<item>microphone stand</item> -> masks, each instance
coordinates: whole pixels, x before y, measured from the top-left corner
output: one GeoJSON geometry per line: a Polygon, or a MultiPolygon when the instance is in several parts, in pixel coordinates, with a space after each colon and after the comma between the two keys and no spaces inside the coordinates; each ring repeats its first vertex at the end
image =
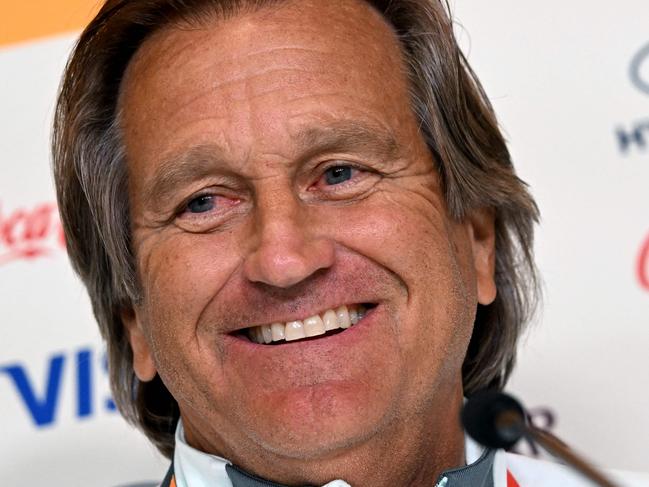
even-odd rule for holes
{"type": "Polygon", "coordinates": [[[560,459],[586,477],[601,487],[619,487],[619,484],[614,483],[595,468],[586,460],[577,454],[558,438],[550,433],[525,422],[517,412],[511,411],[503,411],[497,416],[496,423],[497,428],[512,429],[517,429],[522,432],[522,436],[530,441],[539,445],[555,457],[560,459]]]}
{"type": "Polygon", "coordinates": [[[531,426],[527,428],[526,436],[534,441],[541,446],[552,455],[561,459],[573,467],[583,475],[602,487],[619,487],[592,466],[592,465],[576,453],[555,436],[550,433],[531,426]]]}

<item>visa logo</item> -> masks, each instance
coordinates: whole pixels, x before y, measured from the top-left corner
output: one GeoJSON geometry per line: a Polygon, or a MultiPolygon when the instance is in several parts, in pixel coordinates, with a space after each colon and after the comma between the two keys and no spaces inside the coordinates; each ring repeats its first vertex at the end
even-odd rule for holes
{"type": "MultiPolygon", "coordinates": [[[[89,348],[84,348],[68,355],[64,354],[55,354],[46,359],[47,363],[45,376],[42,382],[36,380],[25,365],[20,364],[0,365],[0,375],[6,376],[12,384],[28,415],[36,427],[44,427],[52,424],[56,421],[59,411],[62,387],[62,380],[65,374],[71,376],[74,387],[74,416],[81,418],[89,417],[96,413],[97,408],[95,397],[97,374],[107,374],[105,355],[96,352],[89,348]]],[[[101,404],[101,409],[113,413],[116,409],[114,402],[109,398],[105,398],[101,404]]]]}

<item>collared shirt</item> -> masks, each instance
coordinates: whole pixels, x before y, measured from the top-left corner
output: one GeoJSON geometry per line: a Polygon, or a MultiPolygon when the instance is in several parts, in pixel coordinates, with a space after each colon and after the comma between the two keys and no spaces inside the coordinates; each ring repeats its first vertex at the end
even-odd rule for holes
{"type": "Polygon", "coordinates": [[[230,479],[226,471],[226,465],[232,464],[227,460],[215,455],[204,453],[189,446],[185,439],[185,435],[182,420],[179,420],[176,430],[175,437],[175,446],[173,462],[174,468],[176,486],[179,487],[233,487],[230,479]]]}
{"type": "MultiPolygon", "coordinates": [[[[234,467],[230,461],[221,457],[196,450],[186,442],[182,420],[179,420],[175,437],[176,443],[173,461],[176,487],[234,487],[231,477],[242,478],[248,475],[234,467]]],[[[494,484],[493,480],[495,476],[493,471],[495,452],[488,451],[478,445],[467,436],[465,440],[465,446],[466,466],[447,471],[439,479],[437,485],[441,487],[452,487],[466,485],[505,487],[505,483],[494,484]]],[[[327,483],[324,487],[351,487],[342,478],[327,483]]]]}
{"type": "MultiPolygon", "coordinates": [[[[485,450],[466,436],[465,442],[466,466],[444,472],[437,481],[436,487],[590,487],[594,485],[562,464],[539,460],[503,451],[485,450]]],[[[242,471],[223,458],[198,451],[187,444],[181,421],[176,429],[176,444],[173,462],[162,487],[225,487],[272,486],[276,485],[242,471]]],[[[649,474],[608,471],[613,479],[626,487],[649,487],[649,474]]],[[[328,483],[325,487],[350,487],[344,480],[336,480],[328,483]]]]}

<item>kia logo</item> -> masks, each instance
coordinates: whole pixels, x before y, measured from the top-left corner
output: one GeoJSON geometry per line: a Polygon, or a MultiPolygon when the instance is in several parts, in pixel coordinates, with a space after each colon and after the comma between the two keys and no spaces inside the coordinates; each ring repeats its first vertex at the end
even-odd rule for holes
{"type": "Polygon", "coordinates": [[[630,70],[631,77],[632,81],[637,88],[647,94],[649,94],[649,43],[637,53],[632,60],[630,70]]]}

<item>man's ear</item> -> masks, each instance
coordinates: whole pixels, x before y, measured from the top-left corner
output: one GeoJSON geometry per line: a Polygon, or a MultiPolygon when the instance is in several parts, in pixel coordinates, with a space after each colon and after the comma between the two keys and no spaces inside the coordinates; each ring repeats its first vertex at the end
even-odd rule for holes
{"type": "Polygon", "coordinates": [[[133,357],[133,369],[138,379],[143,382],[151,381],[155,376],[157,372],[149,345],[136,311],[131,309],[121,311],[121,319],[127,334],[132,351],[133,357]]]}
{"type": "Polygon", "coordinates": [[[478,302],[483,305],[489,305],[495,300],[497,293],[495,281],[495,218],[494,211],[488,208],[484,208],[471,211],[466,218],[473,258],[473,262],[476,276],[477,294],[478,302]]]}

